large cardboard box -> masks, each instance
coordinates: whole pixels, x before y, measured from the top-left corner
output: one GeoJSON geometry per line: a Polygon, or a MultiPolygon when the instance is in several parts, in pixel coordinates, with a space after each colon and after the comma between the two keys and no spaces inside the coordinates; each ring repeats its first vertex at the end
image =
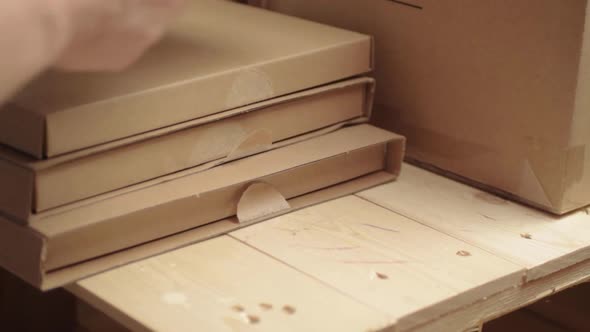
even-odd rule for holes
{"type": "Polygon", "coordinates": [[[408,137],[408,159],[459,176],[469,181],[556,213],[564,213],[590,204],[590,34],[587,30],[590,9],[586,0],[559,1],[551,0],[417,0],[397,1],[375,0],[360,1],[346,0],[268,0],[259,2],[274,10],[375,35],[376,43],[376,77],[379,84],[376,99],[375,121],[408,137]]]}
{"type": "Polygon", "coordinates": [[[299,208],[344,195],[395,179],[399,173],[404,149],[404,140],[401,136],[364,124],[344,128],[340,130],[193,174],[183,174],[126,189],[100,199],[81,203],[59,213],[49,214],[26,227],[0,217],[0,265],[36,286],[45,289],[59,286],[71,281],[124,263],[168,250],[299,208]]]}
{"type": "Polygon", "coordinates": [[[368,36],[297,19],[229,1],[217,0],[191,0],[180,19],[173,26],[162,41],[148,52],[137,64],[120,73],[69,73],[50,71],[38,78],[17,95],[12,102],[0,110],[0,142],[39,158],[56,156],[158,129],[231,109],[362,74],[372,70],[372,42],[368,36]]]}
{"type": "Polygon", "coordinates": [[[4,148],[0,148],[0,194],[0,210],[21,222],[27,222],[35,218],[37,214],[68,204],[156,178],[188,169],[195,173],[195,166],[205,169],[235,159],[288,144],[293,141],[323,134],[348,124],[367,122],[370,115],[374,85],[371,78],[357,78],[304,91],[234,109],[144,134],[45,160],[37,160],[4,148]]]}

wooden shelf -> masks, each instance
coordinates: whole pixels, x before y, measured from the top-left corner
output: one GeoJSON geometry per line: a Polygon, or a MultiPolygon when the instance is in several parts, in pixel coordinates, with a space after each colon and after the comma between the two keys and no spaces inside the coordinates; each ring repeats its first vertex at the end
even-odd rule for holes
{"type": "Polygon", "coordinates": [[[74,294],[127,327],[136,330],[181,331],[185,330],[222,331],[244,330],[269,331],[466,331],[479,328],[482,324],[554,293],[590,279],[590,215],[582,211],[560,218],[510,202],[406,164],[402,176],[397,182],[270,220],[229,234],[113,270],[79,282],[69,288],[74,294]]]}

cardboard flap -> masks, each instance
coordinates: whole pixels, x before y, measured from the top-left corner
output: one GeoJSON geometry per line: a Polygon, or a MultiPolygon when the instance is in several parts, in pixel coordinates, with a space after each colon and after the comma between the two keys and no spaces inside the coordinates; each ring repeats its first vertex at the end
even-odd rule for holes
{"type": "Polygon", "coordinates": [[[530,160],[524,160],[520,177],[519,178],[519,182],[515,190],[515,194],[521,197],[528,197],[529,200],[547,207],[554,206],[549,197],[539,178],[535,172],[531,165],[530,160]]]}
{"type": "Polygon", "coordinates": [[[260,130],[256,130],[245,136],[236,146],[229,154],[226,160],[234,160],[246,156],[271,149],[273,144],[273,140],[272,133],[268,130],[262,129],[260,130]]]}
{"type": "Polygon", "coordinates": [[[271,185],[263,182],[257,182],[250,185],[243,193],[237,207],[237,215],[239,223],[246,223],[255,221],[262,218],[267,218],[272,215],[280,213],[291,208],[290,205],[282,194],[271,185]]]}

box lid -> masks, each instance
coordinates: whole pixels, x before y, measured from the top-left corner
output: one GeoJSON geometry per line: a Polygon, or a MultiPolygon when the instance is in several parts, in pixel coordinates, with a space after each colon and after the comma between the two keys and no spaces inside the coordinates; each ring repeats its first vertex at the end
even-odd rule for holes
{"type": "Polygon", "coordinates": [[[55,156],[143,133],[226,110],[368,72],[371,68],[371,39],[367,36],[227,1],[204,0],[190,2],[183,16],[171,27],[162,41],[154,47],[135,65],[119,73],[68,73],[51,71],[44,74],[28,86],[0,111],[0,142],[13,147],[39,158],[55,156]]]}

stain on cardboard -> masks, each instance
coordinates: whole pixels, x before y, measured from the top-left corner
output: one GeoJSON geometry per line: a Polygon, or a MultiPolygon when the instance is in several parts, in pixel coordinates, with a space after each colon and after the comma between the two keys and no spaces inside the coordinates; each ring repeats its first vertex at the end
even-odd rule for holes
{"type": "MultiPolygon", "coordinates": [[[[232,151],[235,151],[248,134],[247,133],[242,126],[236,123],[228,122],[221,128],[212,126],[216,130],[205,130],[197,137],[198,141],[194,144],[189,157],[190,162],[196,165],[195,162],[203,159],[203,155],[209,154],[212,148],[220,154],[218,155],[225,155],[232,151]],[[204,141],[208,144],[203,144],[204,141]]],[[[178,163],[174,160],[172,160],[174,168],[177,168],[178,163]]],[[[205,124],[207,125],[211,126],[211,124],[205,124]]]]}
{"type": "Polygon", "coordinates": [[[228,155],[226,159],[231,160],[237,159],[241,157],[268,150],[272,147],[273,141],[272,133],[268,130],[256,130],[242,137],[228,155]]]}
{"type": "Polygon", "coordinates": [[[228,110],[242,105],[246,105],[258,101],[269,99],[275,96],[274,86],[270,76],[261,70],[256,68],[249,68],[242,71],[235,77],[226,99],[225,105],[228,110]]]}

